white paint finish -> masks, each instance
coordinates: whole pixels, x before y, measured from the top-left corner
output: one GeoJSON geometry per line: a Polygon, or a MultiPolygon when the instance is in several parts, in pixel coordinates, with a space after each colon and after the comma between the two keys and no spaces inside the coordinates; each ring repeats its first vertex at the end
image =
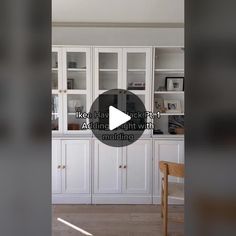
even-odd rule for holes
{"type": "MultiPolygon", "coordinates": [[[[145,82],[145,90],[142,90],[132,91],[133,93],[143,95],[144,98],[143,101],[147,111],[151,111],[151,96],[150,96],[152,76],[152,53],[151,55],[152,49],[150,48],[142,48],[138,47],[140,48],[124,48],[123,51],[123,88],[127,90],[128,82],[128,73],[132,73],[127,70],[131,68],[131,67],[136,68],[141,66],[141,64],[144,64],[143,68],[145,73],[145,81],[141,81],[141,82],[145,82]],[[141,58],[144,54],[145,61],[142,62],[142,58],[141,58]]],[[[139,82],[137,79],[133,79],[139,82]]]]}
{"type": "MultiPolygon", "coordinates": [[[[184,141],[164,140],[155,140],[154,143],[154,163],[153,168],[154,174],[153,172],[154,195],[154,199],[158,199],[158,202],[161,194],[160,189],[161,177],[159,167],[159,161],[161,160],[178,163],[184,163],[184,141]]],[[[173,177],[169,177],[170,182],[171,181],[182,181],[181,179],[173,177]]],[[[170,199],[174,200],[174,204],[176,199],[178,203],[178,199],[170,198],[170,199]]],[[[183,202],[181,198],[179,202],[183,202]]],[[[154,201],[154,203],[160,203],[155,201],[154,201]]]]}
{"type": "Polygon", "coordinates": [[[52,140],[52,193],[54,194],[61,193],[62,189],[62,175],[60,166],[62,165],[61,148],[61,141],[59,140],[52,140]]]}
{"type": "Polygon", "coordinates": [[[56,21],[63,22],[130,22],[162,22],[166,23],[171,22],[184,22],[184,0],[179,0],[175,1],[171,0],[150,0],[146,1],[140,0],[96,0],[72,0],[68,1],[64,0],[52,0],[52,19],[55,23],[56,21]]]}
{"type": "MultiPolygon", "coordinates": [[[[115,79],[117,83],[116,86],[108,88],[110,89],[121,88],[122,84],[122,49],[120,48],[101,48],[95,47],[94,50],[94,95],[95,95],[94,99],[96,99],[99,94],[99,84],[101,81],[100,72],[99,70],[104,68],[100,68],[100,54],[109,56],[106,58],[110,59],[109,55],[117,55],[117,62],[113,63],[115,64],[115,69],[117,69],[116,73],[116,77],[110,79],[115,79]]],[[[105,63],[103,67],[108,67],[109,70],[110,68],[112,62],[108,60],[108,61],[103,60],[107,63],[107,66],[105,63]]],[[[108,68],[104,69],[106,70],[108,68]]],[[[108,84],[108,83],[109,82],[105,83],[108,84]]]]}
{"type": "Polygon", "coordinates": [[[122,165],[122,157],[121,148],[117,148],[108,146],[104,144],[97,140],[95,141],[94,164],[94,193],[121,193],[121,168],[118,167],[122,165]]]}
{"type": "Polygon", "coordinates": [[[60,27],[52,27],[52,43],[55,45],[86,45],[109,46],[163,46],[184,45],[184,28],[96,28],[92,28],[60,27]]]}
{"type": "MultiPolygon", "coordinates": [[[[88,130],[68,130],[68,115],[67,117],[68,112],[68,108],[67,104],[68,100],[68,96],[73,95],[81,95],[80,100],[85,100],[86,112],[89,112],[92,100],[91,97],[92,97],[91,92],[92,94],[92,69],[91,62],[92,64],[91,48],[89,47],[66,47],[62,49],[62,57],[63,73],[62,80],[63,88],[62,86],[63,106],[63,129],[64,133],[72,134],[77,133],[89,134],[92,132],[88,130]],[[78,53],[85,53],[86,55],[86,84],[86,88],[84,91],[78,90],[68,90],[67,87],[67,79],[69,78],[67,64],[68,64],[67,59],[67,54],[71,52],[78,53]]],[[[87,118],[87,124],[89,120],[87,118]]]]}
{"type": "Polygon", "coordinates": [[[130,145],[125,148],[126,152],[123,165],[127,167],[123,169],[123,176],[124,174],[123,183],[123,193],[149,194],[151,193],[152,165],[151,142],[150,140],[139,140],[132,144],[130,145]]]}
{"type": "Polygon", "coordinates": [[[89,193],[90,183],[90,170],[89,141],[87,140],[64,140],[63,142],[62,140],[63,147],[62,145],[63,158],[62,162],[65,167],[65,169],[63,169],[63,192],[66,193],[89,193]]]}

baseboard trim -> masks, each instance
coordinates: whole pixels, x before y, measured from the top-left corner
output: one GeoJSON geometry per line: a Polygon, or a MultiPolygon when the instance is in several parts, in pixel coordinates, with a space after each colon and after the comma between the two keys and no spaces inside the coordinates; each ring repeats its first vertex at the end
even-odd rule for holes
{"type": "Polygon", "coordinates": [[[94,195],[92,198],[92,204],[152,204],[152,197],[150,196],[114,196],[104,196],[94,195]]]}

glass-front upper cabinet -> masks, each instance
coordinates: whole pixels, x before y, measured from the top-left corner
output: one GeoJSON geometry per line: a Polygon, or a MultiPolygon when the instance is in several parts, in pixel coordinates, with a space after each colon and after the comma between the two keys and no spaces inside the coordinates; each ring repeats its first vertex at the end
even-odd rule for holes
{"type": "Polygon", "coordinates": [[[51,60],[52,58],[51,65],[52,69],[51,80],[52,98],[51,96],[51,128],[53,132],[62,132],[62,99],[61,95],[62,89],[62,50],[59,48],[54,48],[52,49],[51,60]]]}
{"type": "Polygon", "coordinates": [[[113,89],[122,88],[122,49],[118,48],[95,48],[95,78],[94,83],[95,95],[96,97],[100,94],[108,90],[113,89]]]}
{"type": "Polygon", "coordinates": [[[65,132],[73,133],[78,132],[89,133],[89,131],[83,128],[83,124],[89,122],[88,119],[82,119],[78,117],[78,113],[89,112],[90,107],[91,103],[91,79],[92,81],[91,72],[91,52],[90,48],[68,48],[64,49],[63,54],[63,72],[63,95],[64,119],[64,128],[65,132]]]}
{"type": "Polygon", "coordinates": [[[123,51],[123,71],[124,89],[130,90],[132,92],[138,96],[139,96],[145,105],[146,109],[149,110],[150,108],[150,89],[152,78],[151,67],[152,69],[152,60],[151,55],[152,49],[150,48],[124,48],[123,51]]]}

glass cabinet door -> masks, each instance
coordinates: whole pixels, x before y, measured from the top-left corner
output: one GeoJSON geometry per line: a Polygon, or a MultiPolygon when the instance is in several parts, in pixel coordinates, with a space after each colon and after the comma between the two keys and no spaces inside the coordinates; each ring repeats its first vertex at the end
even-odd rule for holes
{"type": "Polygon", "coordinates": [[[113,89],[121,88],[121,76],[122,70],[121,72],[122,64],[121,66],[122,60],[122,49],[117,48],[95,48],[95,95],[97,96],[102,93],[108,90],[113,89]]]}
{"type": "Polygon", "coordinates": [[[66,132],[90,132],[87,130],[82,128],[84,123],[89,123],[88,119],[82,119],[78,117],[78,113],[89,112],[91,101],[91,94],[90,87],[91,81],[90,48],[68,48],[70,49],[65,49],[64,54],[65,64],[64,62],[65,67],[64,74],[64,88],[63,92],[64,96],[64,106],[66,110],[65,116],[65,121],[64,128],[66,132]]]}
{"type": "Polygon", "coordinates": [[[52,69],[51,86],[52,91],[51,104],[51,128],[53,132],[61,132],[62,130],[62,124],[61,126],[62,118],[62,110],[61,112],[62,107],[61,106],[62,97],[61,91],[62,93],[62,76],[61,57],[61,49],[59,48],[54,48],[52,49],[51,60],[52,58],[51,65],[52,69]]]}
{"type": "Polygon", "coordinates": [[[150,91],[151,79],[152,78],[151,73],[151,48],[126,48],[123,50],[124,56],[123,55],[124,61],[124,85],[125,89],[129,90],[135,94],[138,95],[145,105],[146,109],[149,110],[150,91]]]}

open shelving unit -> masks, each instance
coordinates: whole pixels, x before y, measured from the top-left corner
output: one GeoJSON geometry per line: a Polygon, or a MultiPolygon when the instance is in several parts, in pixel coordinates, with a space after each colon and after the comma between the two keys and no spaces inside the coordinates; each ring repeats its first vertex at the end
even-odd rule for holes
{"type": "Polygon", "coordinates": [[[172,46],[168,47],[154,47],[154,68],[153,73],[154,77],[153,86],[153,97],[154,95],[153,108],[154,112],[160,111],[160,118],[155,117],[154,121],[154,125],[153,136],[156,137],[168,138],[173,137],[184,137],[184,48],[179,46],[172,46]],[[176,87],[167,85],[167,78],[173,85],[173,80],[175,85],[180,87],[176,87]],[[169,110],[173,108],[173,111],[169,110]]]}

